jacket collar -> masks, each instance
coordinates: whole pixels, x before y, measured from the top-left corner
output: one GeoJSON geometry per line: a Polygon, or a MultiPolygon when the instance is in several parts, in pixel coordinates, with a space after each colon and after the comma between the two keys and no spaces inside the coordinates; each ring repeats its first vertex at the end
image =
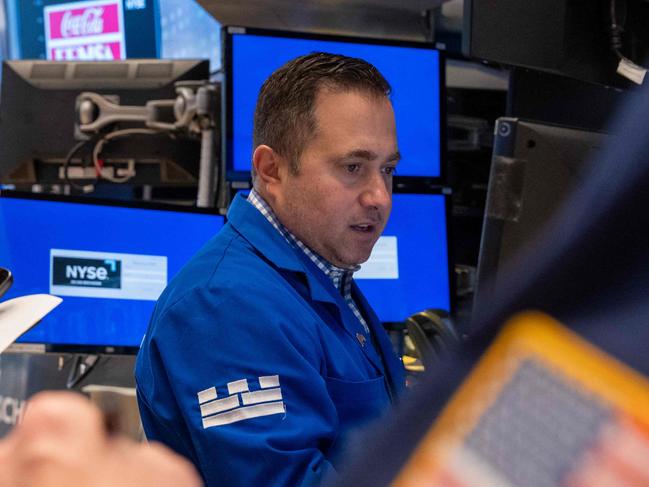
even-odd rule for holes
{"type": "Polygon", "coordinates": [[[317,268],[300,249],[292,246],[252,204],[246,200],[245,196],[239,193],[235,197],[227,214],[228,222],[266,258],[278,267],[286,270],[305,274],[309,287],[312,299],[337,304],[337,300],[332,294],[333,285],[329,286],[328,278],[323,271],[317,268]],[[320,273],[323,279],[318,279],[320,273]]]}

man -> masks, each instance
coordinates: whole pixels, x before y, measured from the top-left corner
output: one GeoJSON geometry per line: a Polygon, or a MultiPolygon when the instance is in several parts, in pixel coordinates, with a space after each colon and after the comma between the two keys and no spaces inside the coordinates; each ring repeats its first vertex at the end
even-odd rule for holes
{"type": "Polygon", "coordinates": [[[238,194],[228,212],[228,224],[188,264],[170,284],[158,301],[136,365],[137,391],[143,423],[148,438],[161,441],[193,461],[208,485],[247,486],[313,486],[334,475],[346,437],[354,430],[381,416],[398,397],[403,383],[403,370],[379,321],[353,281],[352,275],[367,258],[384,228],[391,209],[392,176],[399,158],[389,84],[373,66],[359,59],[321,53],[296,58],[273,73],[260,89],[254,124],[253,189],[247,199],[238,194]]]}

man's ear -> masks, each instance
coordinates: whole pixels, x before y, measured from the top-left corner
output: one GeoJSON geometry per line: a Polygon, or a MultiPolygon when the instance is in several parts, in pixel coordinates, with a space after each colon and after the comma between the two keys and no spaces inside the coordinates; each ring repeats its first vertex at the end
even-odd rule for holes
{"type": "Polygon", "coordinates": [[[274,196],[281,182],[283,174],[282,167],[284,163],[283,158],[269,146],[265,145],[258,145],[253,154],[252,161],[255,169],[256,175],[255,187],[260,191],[263,196],[270,197],[274,196]]]}

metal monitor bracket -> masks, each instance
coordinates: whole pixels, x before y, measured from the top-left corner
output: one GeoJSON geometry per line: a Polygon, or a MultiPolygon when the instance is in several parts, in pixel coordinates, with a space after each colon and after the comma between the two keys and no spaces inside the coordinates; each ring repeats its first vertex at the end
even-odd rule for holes
{"type": "Polygon", "coordinates": [[[145,128],[163,133],[185,132],[191,135],[201,136],[201,151],[198,184],[197,207],[213,207],[216,184],[218,177],[215,134],[218,93],[216,85],[207,81],[187,81],[176,83],[175,87],[177,95],[176,99],[160,100],[150,100],[143,106],[135,106],[121,105],[109,96],[91,92],[84,92],[77,96],[75,105],[77,122],[74,130],[80,139],[103,133],[107,134],[114,130],[114,125],[119,122],[142,123],[145,128]],[[175,121],[171,122],[163,116],[172,108],[175,121]]]}

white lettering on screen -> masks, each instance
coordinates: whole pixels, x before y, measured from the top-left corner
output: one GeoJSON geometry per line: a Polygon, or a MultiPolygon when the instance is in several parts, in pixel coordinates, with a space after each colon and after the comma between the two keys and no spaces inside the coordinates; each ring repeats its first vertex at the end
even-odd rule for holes
{"type": "Polygon", "coordinates": [[[354,274],[355,279],[399,279],[398,252],[398,244],[396,236],[381,236],[375,245],[368,261],[361,265],[361,269],[354,274]]]}
{"type": "Polygon", "coordinates": [[[100,7],[88,8],[80,15],[73,15],[71,11],[66,11],[62,17],[60,28],[62,37],[95,35],[103,33],[104,27],[104,22],[103,17],[104,9],[100,7]]]}

